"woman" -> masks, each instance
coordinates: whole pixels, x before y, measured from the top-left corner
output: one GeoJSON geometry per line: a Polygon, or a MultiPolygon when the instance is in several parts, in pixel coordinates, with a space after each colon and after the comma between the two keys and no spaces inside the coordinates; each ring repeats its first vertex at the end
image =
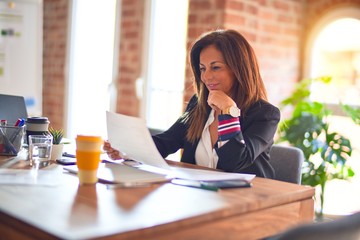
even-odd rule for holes
{"type": "MultiPolygon", "coordinates": [[[[190,60],[194,78],[194,84],[196,93],[190,100],[184,114],[166,131],[153,137],[156,146],[164,158],[180,149],[184,150],[180,161],[219,169],[229,172],[234,172],[255,174],[260,177],[274,178],[274,171],[269,162],[269,153],[280,117],[279,109],[267,102],[266,90],[261,78],[256,57],[252,48],[241,34],[233,30],[217,30],[202,35],[194,44],[190,53],[190,60]]],[[[104,149],[112,159],[120,158],[119,152],[106,143],[104,149]]]]}

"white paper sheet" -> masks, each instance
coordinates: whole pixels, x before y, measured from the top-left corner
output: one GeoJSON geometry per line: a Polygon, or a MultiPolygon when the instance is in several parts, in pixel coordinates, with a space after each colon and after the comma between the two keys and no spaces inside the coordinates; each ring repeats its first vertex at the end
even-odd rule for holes
{"type": "Polygon", "coordinates": [[[171,167],[171,170],[176,178],[201,181],[210,181],[231,180],[244,180],[248,182],[251,182],[255,176],[255,175],[251,174],[233,173],[222,172],[205,170],[199,169],[181,168],[177,168],[171,167]]]}
{"type": "MultiPolygon", "coordinates": [[[[159,174],[152,171],[144,171],[140,169],[130,166],[125,165],[120,163],[101,163],[98,170],[97,175],[99,179],[106,182],[117,183],[131,184],[132,183],[148,183],[161,182],[165,182],[171,180],[164,174],[159,174]]],[[[76,165],[69,166],[64,166],[64,170],[66,170],[72,173],[78,173],[78,169],[76,165]]]]}
{"type": "Polygon", "coordinates": [[[229,173],[216,171],[195,169],[191,169],[175,167],[170,167],[162,157],[158,151],[153,141],[145,122],[139,118],[124,115],[115,113],[107,112],[107,123],[108,139],[114,148],[126,153],[130,158],[145,164],[143,166],[139,166],[139,169],[167,175],[174,178],[179,178],[193,180],[211,181],[222,180],[228,180],[241,179],[249,182],[256,176],[252,174],[229,173]]]}
{"type": "Polygon", "coordinates": [[[139,118],[128,116],[107,111],[106,113],[107,121],[107,129],[108,139],[111,144],[113,148],[117,149],[124,153],[130,158],[137,161],[153,166],[162,168],[169,169],[169,166],[158,151],[153,141],[150,133],[146,125],[145,121],[139,118]]]}
{"type": "Polygon", "coordinates": [[[41,186],[52,187],[60,185],[62,182],[62,168],[60,167],[56,169],[47,170],[31,169],[0,169],[0,185],[30,185],[41,186]]]}
{"type": "Polygon", "coordinates": [[[157,173],[162,174],[166,174],[170,178],[177,178],[190,180],[203,181],[211,181],[234,180],[242,180],[250,182],[254,179],[256,175],[252,174],[232,173],[200,169],[195,169],[179,167],[170,167],[170,169],[161,169],[157,168],[147,165],[142,165],[137,167],[143,170],[157,173]]]}

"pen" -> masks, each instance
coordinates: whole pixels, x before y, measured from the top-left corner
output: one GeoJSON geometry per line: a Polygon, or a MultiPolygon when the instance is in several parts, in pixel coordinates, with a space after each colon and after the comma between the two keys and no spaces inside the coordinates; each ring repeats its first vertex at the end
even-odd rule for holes
{"type": "Polygon", "coordinates": [[[25,122],[25,119],[22,118],[20,121],[20,124],[19,122],[18,127],[20,127],[24,126],[25,122]]]}
{"type": "Polygon", "coordinates": [[[15,126],[19,126],[19,125],[21,121],[21,120],[22,119],[18,118],[15,124],[15,126]]]}
{"type": "Polygon", "coordinates": [[[6,126],[7,124],[7,120],[3,119],[1,121],[1,126],[6,126]]]}
{"type": "Polygon", "coordinates": [[[18,135],[19,135],[22,130],[22,126],[23,127],[25,123],[25,119],[21,118],[19,118],[15,124],[15,128],[16,126],[17,128],[9,139],[10,142],[13,143],[18,135]]]}
{"type": "MultiPolygon", "coordinates": [[[[6,127],[7,125],[7,120],[3,119],[1,121],[1,125],[2,127],[6,127]]],[[[6,128],[4,128],[3,131],[4,135],[6,132],[6,128]]]]}
{"type": "Polygon", "coordinates": [[[198,181],[189,180],[179,179],[174,179],[170,182],[177,185],[179,185],[191,187],[198,188],[206,190],[214,191],[218,191],[219,189],[218,187],[212,186],[207,185],[202,183],[198,181]]]}
{"type": "Polygon", "coordinates": [[[11,142],[10,142],[5,133],[4,133],[2,128],[0,128],[0,135],[2,135],[2,138],[3,136],[6,151],[10,153],[11,154],[17,154],[17,152],[15,148],[11,142]]]}
{"type": "MultiPolygon", "coordinates": [[[[2,136],[0,136],[0,153],[4,152],[5,149],[4,148],[5,144],[4,146],[4,141],[2,136]]],[[[2,135],[3,131],[3,126],[6,126],[7,122],[7,120],[3,119],[2,118],[0,124],[0,128],[1,130],[0,135],[2,135]]]]}
{"type": "Polygon", "coordinates": [[[65,157],[76,158],[76,155],[74,154],[72,154],[65,152],[61,155],[65,157]]]}

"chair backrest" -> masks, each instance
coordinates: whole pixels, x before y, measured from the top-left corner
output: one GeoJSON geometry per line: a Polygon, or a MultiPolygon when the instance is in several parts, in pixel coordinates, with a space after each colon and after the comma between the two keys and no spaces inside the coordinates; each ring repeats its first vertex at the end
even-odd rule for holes
{"type": "Polygon", "coordinates": [[[299,225],[295,227],[289,229],[273,237],[267,238],[265,239],[270,240],[289,240],[287,239],[296,240],[304,240],[302,239],[311,240],[337,240],[341,239],[352,240],[360,240],[360,211],[351,215],[330,221],[299,225]]]}
{"type": "Polygon", "coordinates": [[[148,128],[150,132],[151,135],[156,135],[161,133],[165,131],[160,129],[154,128],[148,128]]]}
{"type": "Polygon", "coordinates": [[[8,124],[15,124],[18,118],[22,118],[26,119],[28,116],[24,97],[22,96],[0,94],[0,119],[4,119],[8,121],[8,124]]]}
{"type": "Polygon", "coordinates": [[[275,170],[275,180],[278,180],[292,183],[301,184],[301,175],[302,167],[304,160],[304,156],[302,150],[298,148],[290,146],[286,146],[278,145],[274,144],[271,149],[270,154],[270,162],[275,170]]]}

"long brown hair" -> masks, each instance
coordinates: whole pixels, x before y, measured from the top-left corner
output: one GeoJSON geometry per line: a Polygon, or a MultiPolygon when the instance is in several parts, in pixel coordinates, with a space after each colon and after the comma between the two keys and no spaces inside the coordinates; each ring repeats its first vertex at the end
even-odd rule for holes
{"type": "Polygon", "coordinates": [[[187,134],[187,139],[193,143],[200,138],[207,119],[209,107],[207,101],[209,92],[205,85],[201,80],[200,67],[199,69],[200,58],[200,54],[203,49],[210,45],[214,45],[222,54],[226,63],[236,78],[232,89],[231,96],[241,110],[243,115],[246,115],[246,112],[252,104],[261,99],[267,101],[267,93],[259,71],[258,63],[254,52],[252,48],[245,38],[238,32],[234,30],[216,30],[204,34],[194,43],[190,52],[190,62],[194,77],[194,86],[198,99],[198,104],[190,112],[186,119],[190,125],[187,134]]]}

